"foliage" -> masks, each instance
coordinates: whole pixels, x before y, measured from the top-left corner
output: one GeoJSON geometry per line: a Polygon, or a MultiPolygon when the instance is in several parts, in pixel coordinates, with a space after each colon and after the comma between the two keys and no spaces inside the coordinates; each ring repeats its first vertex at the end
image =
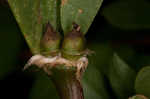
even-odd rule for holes
{"type": "Polygon", "coordinates": [[[61,5],[61,19],[62,27],[63,29],[65,34],[72,29],[72,22],[76,22],[77,24],[81,26],[81,31],[85,34],[86,34],[88,29],[92,22],[95,16],[101,5],[103,0],[81,0],[83,1],[79,0],[63,0],[62,4],[61,5]]]}

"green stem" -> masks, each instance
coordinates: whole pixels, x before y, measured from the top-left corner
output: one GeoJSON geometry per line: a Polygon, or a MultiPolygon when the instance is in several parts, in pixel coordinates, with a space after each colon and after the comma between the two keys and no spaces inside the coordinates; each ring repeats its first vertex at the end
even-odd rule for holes
{"type": "Polygon", "coordinates": [[[76,77],[76,73],[75,69],[69,68],[70,69],[62,68],[60,69],[56,68],[58,69],[53,69],[52,72],[52,80],[54,83],[56,87],[61,99],[84,99],[82,86],[81,86],[80,82],[76,77]]]}

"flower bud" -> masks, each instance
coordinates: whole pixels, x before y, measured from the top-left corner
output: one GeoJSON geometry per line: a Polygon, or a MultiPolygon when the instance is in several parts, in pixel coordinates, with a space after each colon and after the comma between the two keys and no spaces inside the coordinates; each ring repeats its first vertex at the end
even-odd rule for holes
{"type": "Polygon", "coordinates": [[[64,38],[64,40],[62,46],[62,53],[63,57],[70,59],[71,58],[75,58],[76,56],[76,58],[81,56],[81,52],[84,51],[85,47],[85,39],[83,33],[80,32],[80,28],[77,24],[73,24],[73,28],[72,31],[67,34],[64,38]]]}
{"type": "Polygon", "coordinates": [[[44,33],[43,38],[41,40],[41,53],[46,56],[56,56],[59,51],[61,38],[60,34],[55,31],[54,30],[50,23],[48,22],[46,25],[46,29],[44,33]]]}

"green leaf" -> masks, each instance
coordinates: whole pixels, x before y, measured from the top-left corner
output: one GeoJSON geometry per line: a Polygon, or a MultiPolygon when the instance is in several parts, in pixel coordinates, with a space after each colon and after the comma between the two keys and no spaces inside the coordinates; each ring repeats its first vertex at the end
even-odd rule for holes
{"type": "Polygon", "coordinates": [[[127,63],[133,61],[133,58],[135,58],[136,53],[132,46],[130,46],[125,44],[121,44],[121,45],[118,46],[118,44],[115,48],[113,45],[114,49],[113,49],[116,53],[117,51],[118,56],[120,56],[123,60],[127,62],[127,63]]]}
{"type": "Polygon", "coordinates": [[[29,99],[59,99],[56,89],[49,77],[43,73],[38,73],[36,76],[36,78],[34,82],[30,92],[29,99]]]}
{"type": "Polygon", "coordinates": [[[61,21],[62,27],[64,31],[65,35],[68,32],[72,29],[72,23],[74,22],[81,26],[81,32],[86,33],[94,18],[101,5],[103,0],[62,0],[61,5],[61,21]]]}
{"type": "Polygon", "coordinates": [[[39,45],[40,41],[43,31],[44,25],[49,21],[56,30],[57,26],[57,0],[8,0],[10,6],[19,25],[24,36],[27,41],[27,42],[33,53],[38,53],[39,51],[39,45]]]}
{"type": "Polygon", "coordinates": [[[131,95],[133,93],[134,89],[134,84],[135,76],[136,74],[134,70],[132,69],[121,59],[120,58],[117,54],[114,54],[114,55],[111,61],[110,66],[108,69],[108,77],[110,84],[112,88],[112,89],[116,95],[118,99],[125,99],[131,95]]]}
{"type": "Polygon", "coordinates": [[[146,66],[148,67],[143,67],[145,68],[141,69],[136,78],[135,85],[136,93],[138,94],[142,94],[148,97],[149,99],[150,97],[150,66],[146,66]]]}
{"type": "Polygon", "coordinates": [[[105,81],[104,83],[104,78],[101,72],[100,73],[96,67],[95,69],[95,66],[91,64],[89,64],[89,66],[85,73],[83,77],[83,81],[82,82],[84,93],[85,99],[110,99],[108,91],[106,90],[105,81]]]}
{"type": "Polygon", "coordinates": [[[102,12],[102,13],[104,16],[108,21],[110,23],[115,26],[119,27],[123,29],[149,29],[150,27],[150,22],[149,17],[150,19],[150,13],[148,13],[150,9],[150,2],[146,0],[120,0],[122,1],[117,1],[112,3],[107,6],[105,6],[102,12]]]}
{"type": "Polygon", "coordinates": [[[19,67],[21,66],[18,66],[19,61],[19,57],[17,56],[19,56],[22,49],[22,38],[20,34],[20,32],[15,22],[15,20],[12,16],[11,11],[6,7],[0,6],[0,80],[1,80],[8,75],[14,71],[19,67]]]}
{"type": "Polygon", "coordinates": [[[94,51],[94,55],[93,53],[89,58],[89,63],[88,67],[85,72],[83,76],[82,84],[83,86],[84,91],[85,99],[110,99],[109,90],[108,92],[107,88],[103,73],[105,73],[108,67],[107,64],[108,66],[108,60],[111,59],[112,54],[112,50],[109,43],[105,42],[100,43],[94,42],[90,44],[89,43],[88,48],[90,48],[90,50],[94,51]]]}
{"type": "Polygon", "coordinates": [[[101,72],[106,74],[108,70],[109,62],[108,61],[112,58],[113,52],[113,51],[110,44],[107,42],[103,42],[99,43],[95,42],[92,42],[92,44],[89,44],[88,47],[90,50],[94,51],[94,55],[93,53],[89,58],[89,65],[96,66],[96,68],[98,68],[101,72]]]}

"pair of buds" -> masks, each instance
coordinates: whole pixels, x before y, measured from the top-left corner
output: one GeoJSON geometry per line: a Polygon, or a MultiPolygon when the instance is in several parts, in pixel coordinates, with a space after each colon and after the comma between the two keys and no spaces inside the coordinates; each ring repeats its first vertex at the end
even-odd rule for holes
{"type": "Polygon", "coordinates": [[[63,40],[62,41],[60,33],[56,32],[53,28],[49,22],[46,25],[46,31],[45,31],[43,36],[41,40],[41,54],[45,55],[46,56],[55,56],[59,53],[62,52],[60,53],[64,56],[62,57],[70,58],[72,55],[72,57],[77,56],[81,56],[81,53],[84,51],[85,47],[85,39],[83,33],[80,32],[80,26],[74,23],[73,22],[73,27],[72,31],[71,31],[65,35],[63,40]]]}

